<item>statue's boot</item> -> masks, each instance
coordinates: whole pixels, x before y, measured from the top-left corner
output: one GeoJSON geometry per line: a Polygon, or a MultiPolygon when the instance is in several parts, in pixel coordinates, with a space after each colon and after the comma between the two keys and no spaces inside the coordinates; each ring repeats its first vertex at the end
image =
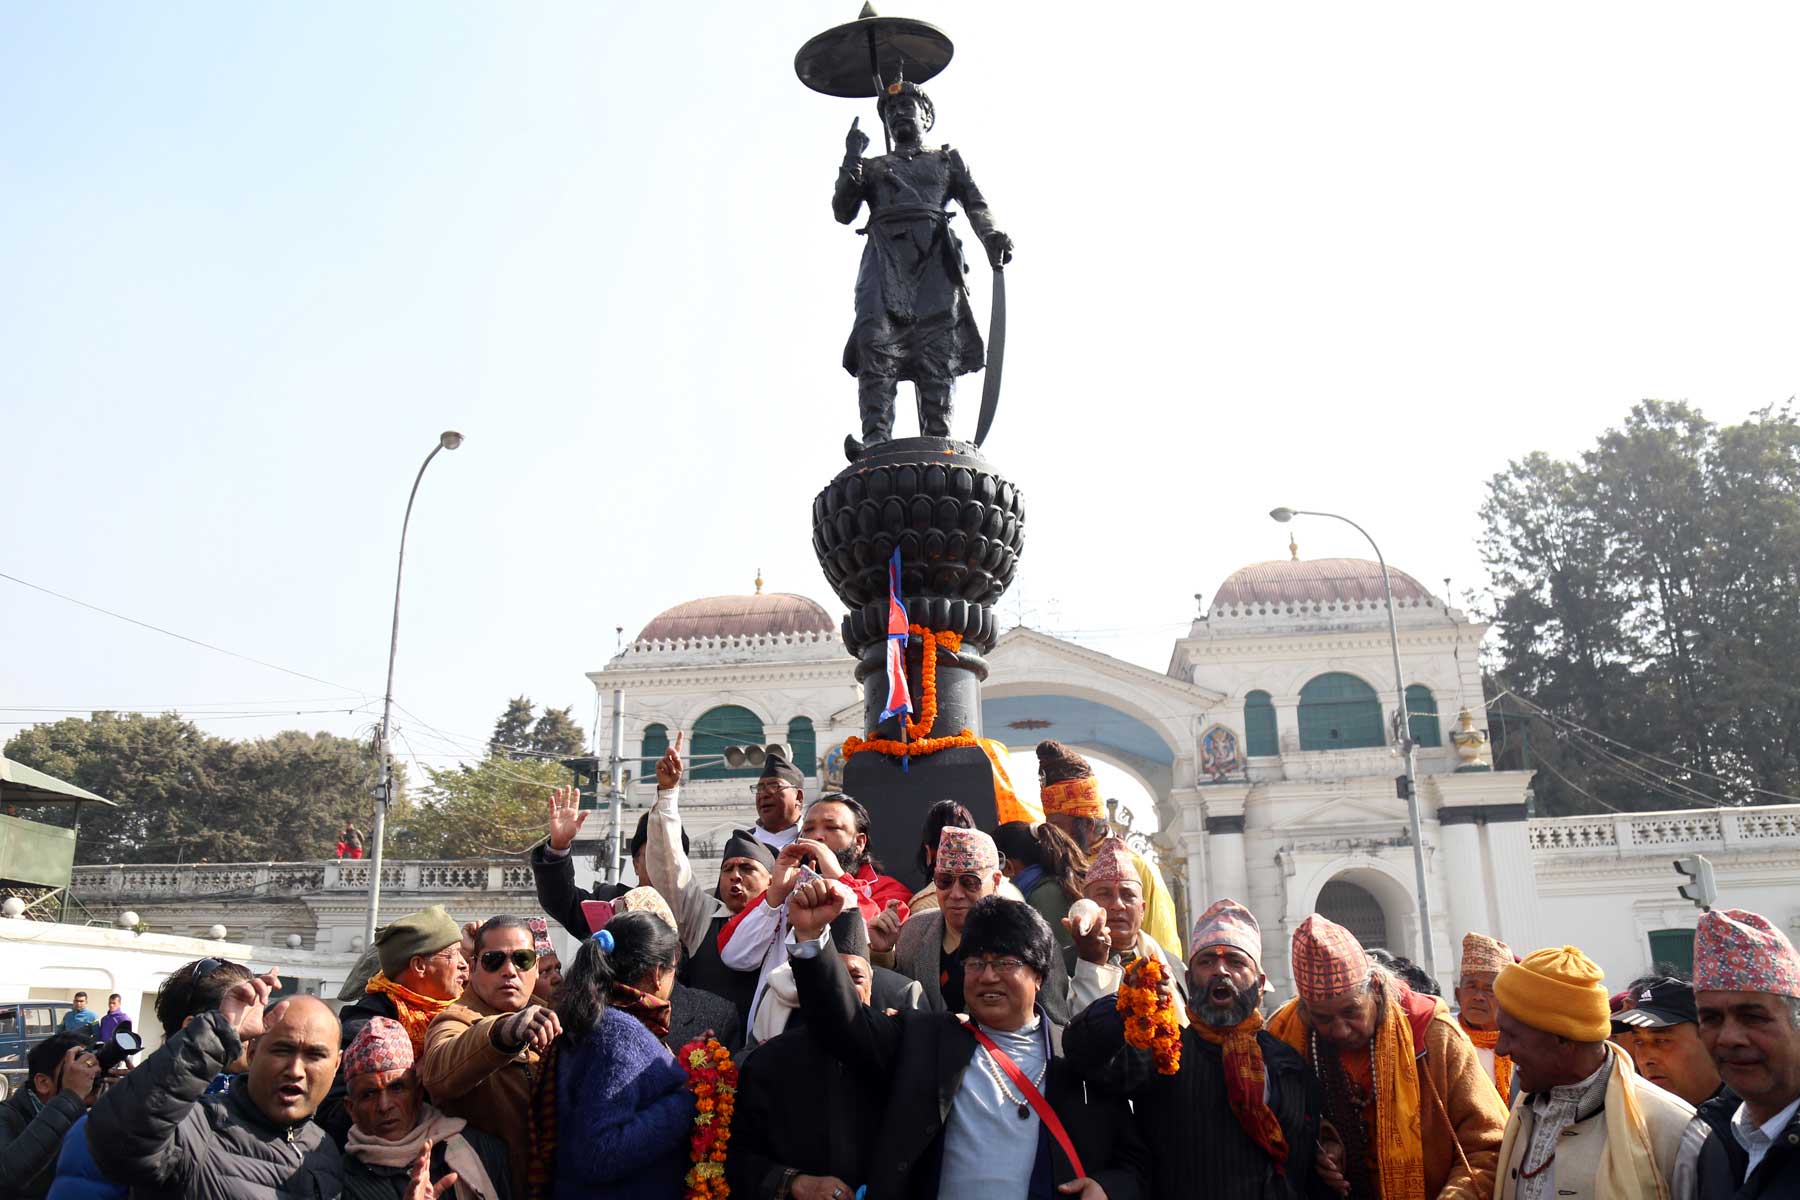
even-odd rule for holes
{"type": "Polygon", "coordinates": [[[866,448],[891,440],[898,384],[894,379],[870,375],[858,376],[858,396],[863,438],[859,441],[852,435],[846,435],[844,447],[847,458],[853,462],[863,454],[866,448]]]}
{"type": "Polygon", "coordinates": [[[919,429],[922,437],[951,438],[952,384],[949,380],[916,383],[919,429]]]}

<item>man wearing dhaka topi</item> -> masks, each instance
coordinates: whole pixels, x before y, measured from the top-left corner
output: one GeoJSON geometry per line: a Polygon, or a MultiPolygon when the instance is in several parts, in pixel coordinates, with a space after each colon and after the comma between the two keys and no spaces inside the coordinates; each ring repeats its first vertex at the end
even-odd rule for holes
{"type": "Polygon", "coordinates": [[[1488,1200],[1508,1112],[1470,1041],[1437,998],[1414,993],[1402,980],[1373,964],[1354,935],[1315,912],[1299,925],[1292,939],[1292,968],[1298,995],[1269,1018],[1268,1029],[1305,1057],[1324,1085],[1326,1121],[1318,1164],[1319,1174],[1334,1191],[1353,1200],[1378,1197],[1382,1200],[1488,1200]]]}
{"type": "Polygon", "coordinates": [[[1512,1097],[1513,1068],[1510,1058],[1495,1052],[1498,1039],[1498,1010],[1493,991],[1494,982],[1501,970],[1514,963],[1512,952],[1505,943],[1481,933],[1469,932],[1464,936],[1458,983],[1454,993],[1458,1006],[1458,1022],[1476,1048],[1482,1067],[1492,1080],[1503,1101],[1510,1105],[1512,1097]]]}

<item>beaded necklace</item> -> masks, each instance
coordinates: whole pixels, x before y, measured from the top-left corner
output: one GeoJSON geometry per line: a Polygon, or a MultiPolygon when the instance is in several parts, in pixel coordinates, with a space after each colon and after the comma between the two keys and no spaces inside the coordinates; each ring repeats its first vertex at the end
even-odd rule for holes
{"type": "MultiPolygon", "coordinates": [[[[1015,1104],[1020,1120],[1029,1119],[1031,1112],[1031,1105],[1023,1096],[1015,1095],[1008,1085],[1003,1072],[985,1047],[978,1047],[981,1065],[984,1071],[1000,1090],[1008,1102],[1015,1104]]],[[[1046,1057],[1046,1061],[1033,1081],[1033,1085],[1041,1092],[1043,1082],[1046,1077],[1049,1063],[1046,1057]]]]}

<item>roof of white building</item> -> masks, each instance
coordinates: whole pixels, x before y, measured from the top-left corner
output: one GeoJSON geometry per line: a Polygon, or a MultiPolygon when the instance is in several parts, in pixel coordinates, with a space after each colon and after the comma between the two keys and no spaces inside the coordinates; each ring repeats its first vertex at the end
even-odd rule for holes
{"type": "Polygon", "coordinates": [[[836,623],[823,607],[808,597],[789,593],[760,593],[752,595],[732,595],[705,597],[680,603],[655,616],[637,636],[637,642],[670,641],[674,642],[720,638],[734,638],[803,633],[835,633],[836,623]]]}
{"type": "MultiPolygon", "coordinates": [[[[1310,609],[1322,604],[1360,607],[1365,604],[1385,605],[1381,566],[1376,561],[1348,558],[1274,560],[1250,564],[1235,571],[1222,583],[1209,605],[1214,616],[1239,610],[1292,606],[1310,609]]],[[[1387,569],[1397,607],[1434,607],[1435,599],[1426,588],[1406,573],[1391,566],[1387,569]]]]}

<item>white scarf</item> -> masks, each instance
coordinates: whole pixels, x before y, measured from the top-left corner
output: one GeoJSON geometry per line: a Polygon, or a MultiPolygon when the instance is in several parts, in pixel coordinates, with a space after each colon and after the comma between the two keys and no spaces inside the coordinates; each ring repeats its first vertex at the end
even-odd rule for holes
{"type": "Polygon", "coordinates": [[[459,1177],[453,1191],[458,1200],[497,1200],[497,1192],[478,1155],[468,1140],[459,1135],[466,1125],[464,1118],[447,1116],[428,1104],[421,1104],[417,1123],[405,1138],[393,1141],[372,1137],[353,1124],[346,1141],[346,1152],[365,1163],[394,1168],[410,1168],[417,1159],[427,1140],[444,1146],[446,1166],[459,1177]]]}

